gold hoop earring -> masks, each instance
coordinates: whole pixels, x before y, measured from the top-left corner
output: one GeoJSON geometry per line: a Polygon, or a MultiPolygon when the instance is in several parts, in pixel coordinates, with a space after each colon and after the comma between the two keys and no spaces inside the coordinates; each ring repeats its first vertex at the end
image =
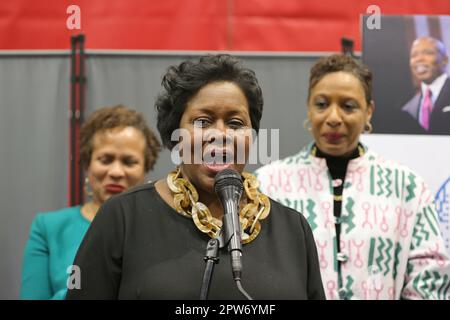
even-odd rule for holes
{"type": "Polygon", "coordinates": [[[88,198],[92,198],[93,196],[93,192],[89,182],[89,178],[87,177],[86,176],[84,183],[84,187],[85,193],[88,198]]]}
{"type": "Polygon", "coordinates": [[[308,118],[306,118],[303,123],[303,127],[308,131],[311,131],[312,128],[310,122],[308,118]]]}
{"type": "Polygon", "coordinates": [[[364,131],[366,133],[371,133],[373,129],[373,128],[370,122],[368,122],[365,124],[364,131]]]}

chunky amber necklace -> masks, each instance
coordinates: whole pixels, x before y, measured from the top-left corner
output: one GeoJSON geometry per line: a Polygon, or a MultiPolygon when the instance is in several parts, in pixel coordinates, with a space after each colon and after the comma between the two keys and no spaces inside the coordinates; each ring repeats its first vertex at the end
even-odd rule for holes
{"type": "MultiPolygon", "coordinates": [[[[199,196],[194,186],[188,180],[181,177],[181,171],[179,167],[167,175],[167,181],[168,185],[174,196],[173,200],[176,211],[184,216],[192,219],[199,230],[213,238],[219,237],[222,221],[212,216],[210,211],[206,205],[198,201],[199,196]]],[[[244,179],[243,183],[245,192],[243,196],[243,200],[244,204],[239,216],[242,230],[242,243],[245,244],[250,242],[256,238],[260,232],[261,228],[260,220],[264,219],[269,215],[270,209],[270,202],[268,197],[257,190],[259,183],[254,175],[243,171],[242,175],[244,179]]]]}

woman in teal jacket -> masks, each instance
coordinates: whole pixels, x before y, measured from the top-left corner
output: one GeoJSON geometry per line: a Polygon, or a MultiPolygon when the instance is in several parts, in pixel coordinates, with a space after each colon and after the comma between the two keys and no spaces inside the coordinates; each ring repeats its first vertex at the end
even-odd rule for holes
{"type": "Polygon", "coordinates": [[[85,194],[90,197],[89,201],[79,206],[65,208],[57,211],[38,214],[31,225],[30,236],[25,249],[23,264],[21,290],[20,299],[64,299],[67,291],[67,280],[70,273],[74,258],[84,236],[101,205],[112,196],[129,188],[143,183],[146,173],[154,167],[161,146],[154,134],[147,125],[142,114],[119,104],[119,106],[100,109],[94,112],[82,127],[80,133],[80,161],[86,173],[85,194]]]}

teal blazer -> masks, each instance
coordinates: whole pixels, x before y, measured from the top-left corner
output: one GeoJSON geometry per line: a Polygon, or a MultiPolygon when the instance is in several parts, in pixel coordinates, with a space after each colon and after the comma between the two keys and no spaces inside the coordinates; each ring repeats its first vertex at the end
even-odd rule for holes
{"type": "Polygon", "coordinates": [[[30,236],[25,248],[23,263],[21,288],[20,295],[20,299],[30,299],[34,300],[41,299],[64,299],[67,291],[67,280],[70,273],[67,269],[72,265],[77,251],[85,234],[91,224],[81,213],[81,206],[66,208],[57,211],[38,214],[31,225],[30,236]]]}

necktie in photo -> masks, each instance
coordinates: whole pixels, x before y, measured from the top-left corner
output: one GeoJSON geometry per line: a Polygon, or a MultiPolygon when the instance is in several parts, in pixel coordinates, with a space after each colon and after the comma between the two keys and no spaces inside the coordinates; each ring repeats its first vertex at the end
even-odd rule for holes
{"type": "Polygon", "coordinates": [[[421,111],[420,123],[422,127],[426,130],[429,130],[429,122],[432,109],[431,90],[427,87],[425,91],[425,95],[424,95],[422,104],[420,113],[421,111]]]}

